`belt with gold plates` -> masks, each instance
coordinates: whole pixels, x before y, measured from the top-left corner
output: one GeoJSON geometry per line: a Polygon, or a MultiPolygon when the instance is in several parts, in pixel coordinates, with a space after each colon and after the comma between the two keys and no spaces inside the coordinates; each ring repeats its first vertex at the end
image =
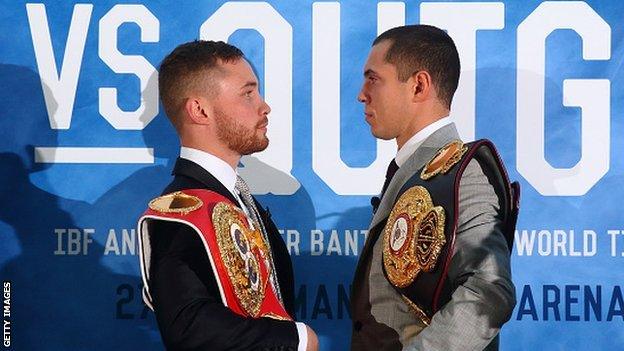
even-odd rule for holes
{"type": "Polygon", "coordinates": [[[154,220],[181,223],[193,229],[202,241],[218,286],[222,303],[231,310],[239,315],[256,318],[265,317],[284,320],[292,320],[278,297],[273,281],[275,273],[271,271],[271,252],[259,228],[251,229],[243,211],[222,195],[205,189],[189,189],[161,196],[151,201],[149,207],[138,221],[140,263],[144,286],[143,291],[143,300],[153,311],[153,302],[149,290],[149,269],[151,257],[149,222],[154,220]]]}
{"type": "Polygon", "coordinates": [[[469,162],[473,159],[477,160],[491,185],[492,184],[500,202],[504,234],[511,254],[515,228],[519,205],[519,183],[510,184],[505,168],[493,144],[487,140],[480,140],[465,144],[459,140],[455,140],[442,147],[429,162],[405,183],[398,193],[396,201],[383,230],[383,267],[385,276],[425,325],[429,324],[434,314],[449,301],[455,288],[446,279],[452,258],[458,222],[459,185],[461,177],[469,162]]]}

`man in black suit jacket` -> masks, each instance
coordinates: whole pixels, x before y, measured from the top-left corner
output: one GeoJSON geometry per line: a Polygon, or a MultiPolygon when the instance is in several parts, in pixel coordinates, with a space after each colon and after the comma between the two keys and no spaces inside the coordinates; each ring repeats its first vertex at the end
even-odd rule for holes
{"type": "MultiPolygon", "coordinates": [[[[161,64],[159,78],[160,97],[166,113],[179,135],[182,147],[180,156],[173,171],[175,178],[162,194],[188,189],[206,189],[224,196],[240,208],[250,217],[252,209],[246,206],[235,186],[238,178],[236,168],[241,156],[264,150],[268,145],[266,134],[270,109],[258,91],[258,80],[239,49],[223,42],[196,41],[181,45],[165,58],[161,64]]],[[[148,301],[153,307],[165,346],[172,350],[317,350],[319,344],[315,333],[304,324],[285,320],[245,317],[235,313],[224,305],[220,296],[218,283],[201,239],[191,227],[176,222],[151,221],[149,225],[149,258],[146,277],[148,301]]],[[[278,294],[287,312],[294,317],[294,286],[292,266],[287,249],[268,213],[253,199],[267,235],[276,273],[278,294]]]]}

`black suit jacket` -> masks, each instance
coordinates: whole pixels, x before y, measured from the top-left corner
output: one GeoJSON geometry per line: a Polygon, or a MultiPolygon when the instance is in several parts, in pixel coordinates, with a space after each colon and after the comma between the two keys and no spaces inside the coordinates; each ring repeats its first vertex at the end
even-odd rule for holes
{"type": "MultiPolygon", "coordinates": [[[[156,317],[163,341],[168,350],[296,350],[299,340],[295,323],[267,318],[254,319],[238,315],[223,305],[215,278],[206,252],[200,238],[190,227],[182,224],[152,220],[150,224],[150,238],[152,250],[152,261],[150,267],[150,290],[153,300],[156,317]]],[[[267,211],[257,204],[257,206],[268,233],[279,283],[286,309],[294,318],[294,285],[292,265],[287,249],[267,211]]],[[[166,187],[163,194],[186,189],[207,189],[225,196],[235,204],[239,203],[222,184],[212,175],[194,162],[179,158],[173,170],[174,180],[166,187]]]]}

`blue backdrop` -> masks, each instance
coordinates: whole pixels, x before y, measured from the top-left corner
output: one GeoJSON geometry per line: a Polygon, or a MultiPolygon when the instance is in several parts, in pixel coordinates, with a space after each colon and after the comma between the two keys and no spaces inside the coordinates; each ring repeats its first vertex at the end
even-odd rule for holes
{"type": "Polygon", "coordinates": [[[512,179],[520,180],[523,192],[512,262],[518,302],[511,321],[502,329],[502,350],[616,350],[623,346],[624,299],[622,289],[624,247],[621,208],[624,151],[622,114],[624,45],[624,3],[613,1],[396,2],[357,1],[323,2],[277,0],[268,2],[168,1],[27,2],[4,0],[0,3],[0,232],[0,275],[3,280],[4,346],[17,350],[163,349],[154,317],[142,304],[135,225],[147,202],[167,184],[179,144],[157,101],[156,66],[178,44],[199,38],[226,39],[243,49],[263,84],[262,89],[273,110],[269,127],[272,145],[262,154],[242,160],[241,172],[264,205],[269,207],[290,249],[296,274],[297,316],[318,332],[322,350],[346,350],[350,341],[349,285],[371,216],[370,197],[381,188],[384,169],[394,152],[392,143],[376,143],[363,119],[363,108],[356,99],[369,46],[379,31],[405,23],[433,23],[447,30],[455,38],[462,60],[462,81],[451,112],[464,139],[489,138],[496,143],[512,179]]]}

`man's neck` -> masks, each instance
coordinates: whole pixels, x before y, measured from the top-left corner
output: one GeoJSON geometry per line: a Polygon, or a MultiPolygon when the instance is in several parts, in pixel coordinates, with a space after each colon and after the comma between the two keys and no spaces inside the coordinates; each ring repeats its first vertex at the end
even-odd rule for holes
{"type": "Polygon", "coordinates": [[[449,111],[448,110],[444,111],[441,111],[431,115],[427,116],[421,116],[413,117],[413,122],[411,126],[401,135],[396,138],[397,148],[399,151],[405,144],[405,143],[417,134],[429,126],[435,123],[441,119],[449,116],[449,111]]]}
{"type": "Polygon", "coordinates": [[[234,195],[234,191],[237,175],[236,170],[231,167],[230,165],[220,158],[206,151],[184,146],[182,146],[180,150],[180,158],[191,161],[198,165],[214,177],[234,195]]]}
{"type": "Polygon", "coordinates": [[[238,165],[241,155],[234,152],[219,145],[209,144],[211,145],[203,145],[203,143],[195,143],[186,141],[182,141],[181,146],[206,152],[222,160],[231,166],[235,171],[238,165]]]}
{"type": "Polygon", "coordinates": [[[443,117],[432,123],[431,123],[416,133],[402,145],[402,146],[397,152],[395,159],[396,163],[401,167],[409,157],[409,156],[417,150],[424,141],[438,130],[447,125],[451,123],[450,117],[443,117]]]}

